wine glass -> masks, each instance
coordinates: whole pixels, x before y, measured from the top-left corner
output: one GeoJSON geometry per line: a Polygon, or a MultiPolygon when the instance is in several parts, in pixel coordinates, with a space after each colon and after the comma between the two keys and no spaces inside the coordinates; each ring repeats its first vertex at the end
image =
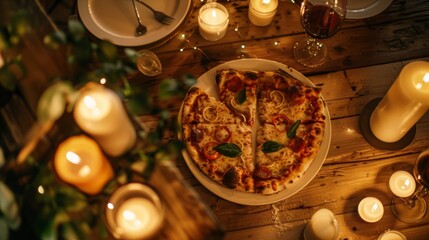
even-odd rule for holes
{"type": "Polygon", "coordinates": [[[392,201],[391,209],[398,220],[407,223],[416,223],[423,219],[427,211],[427,203],[423,197],[428,193],[429,183],[429,149],[428,149],[419,154],[416,160],[413,171],[415,179],[418,185],[416,189],[412,195],[408,197],[404,198],[400,197],[394,197],[392,201]]]}
{"type": "Polygon", "coordinates": [[[346,0],[304,0],[301,4],[300,12],[302,25],[307,34],[307,38],[295,44],[293,50],[296,59],[302,64],[309,67],[315,67],[323,64],[326,60],[328,51],[326,45],[317,40],[331,37],[333,35],[337,32],[345,19],[346,9],[346,0]]]}

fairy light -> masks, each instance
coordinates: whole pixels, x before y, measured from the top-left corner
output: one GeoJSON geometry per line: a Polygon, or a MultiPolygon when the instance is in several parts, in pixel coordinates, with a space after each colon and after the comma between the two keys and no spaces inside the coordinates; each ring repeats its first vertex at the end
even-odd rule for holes
{"type": "Polygon", "coordinates": [[[45,192],[44,187],[41,185],[40,185],[37,190],[39,194],[42,194],[42,196],[45,192]]]}
{"type": "Polygon", "coordinates": [[[107,81],[106,78],[101,78],[99,82],[101,82],[99,83],[103,85],[106,84],[107,81]]]}

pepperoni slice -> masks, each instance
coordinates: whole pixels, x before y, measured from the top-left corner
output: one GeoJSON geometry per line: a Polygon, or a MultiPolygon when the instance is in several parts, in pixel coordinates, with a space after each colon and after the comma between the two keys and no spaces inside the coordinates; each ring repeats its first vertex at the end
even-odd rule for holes
{"type": "Polygon", "coordinates": [[[254,178],[255,177],[262,180],[266,180],[272,178],[272,174],[271,170],[264,166],[259,166],[261,167],[256,168],[253,174],[254,174],[254,178]]]}

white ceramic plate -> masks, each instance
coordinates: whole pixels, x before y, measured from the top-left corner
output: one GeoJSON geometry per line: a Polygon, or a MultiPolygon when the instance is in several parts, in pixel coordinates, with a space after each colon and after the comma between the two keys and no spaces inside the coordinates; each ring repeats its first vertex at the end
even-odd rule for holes
{"type": "Polygon", "coordinates": [[[142,22],[146,26],[148,30],[146,34],[138,37],[135,36],[135,30],[137,26],[137,20],[131,0],[78,0],[78,9],[80,17],[88,30],[94,35],[100,39],[107,40],[117,45],[124,46],[139,46],[151,44],[166,37],[175,31],[185,19],[188,12],[191,11],[191,0],[159,0],[157,1],[143,0],[155,9],[163,12],[176,19],[171,25],[164,25],[156,21],[152,12],[147,8],[136,1],[136,4],[140,14],[142,22]]]}
{"type": "Polygon", "coordinates": [[[346,19],[359,19],[368,18],[376,15],[380,13],[390,6],[393,0],[348,0],[347,3],[347,8],[346,19]]]}
{"type": "MultiPolygon", "coordinates": [[[[285,199],[293,195],[299,191],[309,183],[319,171],[323,164],[329,149],[331,138],[331,125],[329,112],[326,105],[325,107],[326,125],[322,144],[320,149],[315,158],[306,171],[299,179],[282,191],[271,195],[265,195],[254,193],[239,192],[223,187],[212,180],[199,170],[192,160],[186,149],[182,151],[185,160],[191,171],[201,184],[218,196],[232,202],[245,205],[262,205],[274,203],[285,199]]],[[[195,85],[214,97],[217,97],[217,93],[215,80],[216,70],[224,68],[232,68],[242,70],[274,71],[280,68],[286,71],[293,76],[307,85],[314,86],[312,82],[299,72],[283,64],[273,61],[261,59],[242,59],[224,63],[211,69],[199,77],[195,85]]],[[[179,114],[179,123],[181,124],[181,117],[182,108],[179,114]]],[[[181,139],[181,132],[178,137],[181,139]]]]}

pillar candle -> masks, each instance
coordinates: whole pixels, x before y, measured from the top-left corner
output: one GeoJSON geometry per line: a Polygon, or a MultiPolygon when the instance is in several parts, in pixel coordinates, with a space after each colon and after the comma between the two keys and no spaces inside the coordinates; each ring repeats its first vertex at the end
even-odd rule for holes
{"type": "Polygon", "coordinates": [[[310,221],[307,225],[304,230],[304,240],[334,240],[338,238],[339,232],[339,227],[336,219],[334,214],[328,209],[320,209],[311,217],[310,221]]]}
{"type": "Polygon", "coordinates": [[[250,0],[249,5],[248,16],[251,23],[257,26],[265,26],[270,25],[276,13],[278,5],[278,0],[250,0]]]}
{"type": "Polygon", "coordinates": [[[395,81],[381,101],[375,109],[370,118],[370,128],[374,135],[381,141],[390,143],[398,141],[406,134],[429,109],[429,62],[423,61],[416,61],[408,64],[404,67],[395,81]]]}
{"type": "Polygon", "coordinates": [[[407,197],[411,196],[414,192],[415,191],[416,185],[415,181],[413,177],[410,173],[400,170],[402,171],[397,171],[390,176],[389,181],[389,187],[392,192],[395,196],[404,198],[407,197]]]}
{"type": "Polygon", "coordinates": [[[358,206],[358,213],[361,218],[365,221],[371,223],[372,223],[376,222],[380,220],[384,214],[384,209],[382,204],[377,198],[371,197],[367,197],[363,199],[362,199],[358,206]]]}
{"type": "Polygon", "coordinates": [[[207,40],[212,41],[216,41],[222,38],[225,34],[227,30],[229,19],[229,14],[226,8],[222,5],[218,3],[214,2],[210,2],[201,7],[199,11],[198,24],[199,22],[199,32],[201,36],[207,40]]]}
{"type": "Polygon", "coordinates": [[[106,215],[107,225],[114,237],[122,239],[147,239],[155,237],[161,228],[163,223],[164,213],[161,200],[155,191],[150,187],[144,184],[138,183],[130,183],[120,187],[114,191],[109,199],[106,210],[106,215]]]}
{"type": "Polygon", "coordinates": [[[95,141],[84,135],[76,135],[68,138],[60,143],[55,153],[54,160],[54,168],[59,178],[65,182],[75,186],[82,191],[89,194],[96,194],[100,192],[104,186],[114,175],[112,168],[110,164],[95,141]]]}
{"type": "Polygon", "coordinates": [[[75,105],[73,114],[76,122],[81,129],[93,137],[107,154],[113,157],[118,157],[126,152],[134,146],[137,138],[135,129],[120,99],[115,92],[98,84],[91,83],[82,88],[81,91],[80,96],[75,105]]]}
{"type": "Polygon", "coordinates": [[[406,240],[407,238],[401,232],[394,230],[388,230],[379,236],[378,240],[406,240]]]}

